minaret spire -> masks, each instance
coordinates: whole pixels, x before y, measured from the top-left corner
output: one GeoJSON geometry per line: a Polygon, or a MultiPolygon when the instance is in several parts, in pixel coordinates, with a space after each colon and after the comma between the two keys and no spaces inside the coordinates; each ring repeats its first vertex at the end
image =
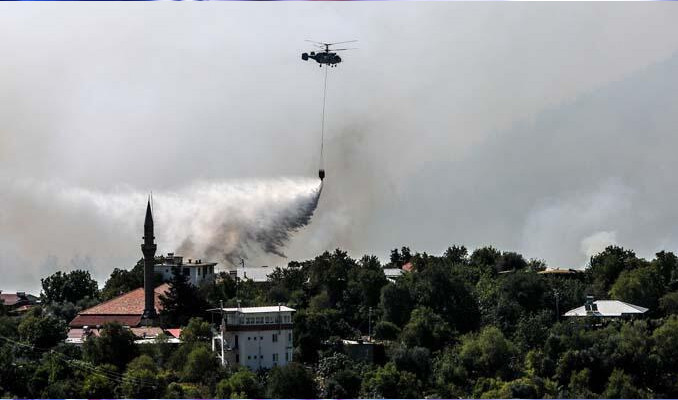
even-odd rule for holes
{"type": "Polygon", "coordinates": [[[145,305],[142,320],[143,325],[152,325],[155,318],[157,318],[154,301],[155,300],[154,291],[155,286],[153,281],[154,275],[154,257],[158,246],[154,242],[154,226],[151,205],[151,199],[149,194],[144,225],[144,241],[141,247],[142,252],[144,256],[144,293],[145,305]]]}

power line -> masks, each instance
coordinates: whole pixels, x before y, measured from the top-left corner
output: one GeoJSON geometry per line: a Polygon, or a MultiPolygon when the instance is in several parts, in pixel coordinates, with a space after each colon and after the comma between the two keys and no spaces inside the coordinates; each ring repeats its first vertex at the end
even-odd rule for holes
{"type": "Polygon", "coordinates": [[[47,349],[19,342],[7,337],[0,335],[0,339],[2,339],[16,347],[20,347],[29,349],[35,352],[53,354],[69,364],[88,371],[94,374],[122,383],[126,380],[134,382],[138,384],[156,387],[154,383],[141,378],[132,377],[113,371],[103,370],[96,366],[85,361],[76,359],[59,352],[52,349],[47,349]]]}

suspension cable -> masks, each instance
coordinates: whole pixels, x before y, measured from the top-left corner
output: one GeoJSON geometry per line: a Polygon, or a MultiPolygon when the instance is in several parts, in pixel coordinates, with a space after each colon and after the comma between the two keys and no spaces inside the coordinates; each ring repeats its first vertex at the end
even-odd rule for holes
{"type": "Polygon", "coordinates": [[[325,111],[326,99],[327,87],[328,65],[326,64],[324,65],[325,71],[324,81],[323,102],[322,114],[321,133],[320,158],[320,167],[322,170],[324,163],[323,153],[324,141],[324,137],[325,115],[325,111]]]}

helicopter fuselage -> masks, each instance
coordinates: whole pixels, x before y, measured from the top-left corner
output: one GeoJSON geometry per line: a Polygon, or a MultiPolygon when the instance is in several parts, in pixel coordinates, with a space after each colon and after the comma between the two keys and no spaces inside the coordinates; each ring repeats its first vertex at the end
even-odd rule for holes
{"type": "Polygon", "coordinates": [[[314,59],[317,63],[322,64],[332,65],[337,64],[341,62],[341,57],[336,54],[337,53],[324,51],[325,52],[321,52],[315,53],[316,52],[304,53],[302,55],[302,60],[314,59]]]}

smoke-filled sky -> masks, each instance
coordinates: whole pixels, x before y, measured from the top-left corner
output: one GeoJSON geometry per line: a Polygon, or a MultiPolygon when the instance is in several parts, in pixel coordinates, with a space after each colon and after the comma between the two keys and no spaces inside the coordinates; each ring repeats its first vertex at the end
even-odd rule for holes
{"type": "Polygon", "coordinates": [[[668,3],[282,3],[0,4],[0,285],[0,289],[39,291],[39,279],[59,269],[87,268],[102,282],[114,267],[130,267],[139,259],[146,194],[154,191],[158,251],[208,252],[215,234],[207,225],[254,224],[248,234],[257,239],[280,214],[287,218],[314,198],[319,157],[323,70],[299,56],[312,48],[304,39],[327,41],[359,40],[340,66],[329,71],[325,152],[327,179],[311,223],[294,234],[277,249],[290,259],[242,246],[249,265],[281,265],[341,246],[357,257],[368,252],[386,258],[390,249],[404,245],[436,255],[455,242],[475,248],[486,244],[545,260],[550,266],[583,267],[589,255],[614,242],[650,258],[659,249],[678,250],[678,156],[678,7],[668,3]]]}

